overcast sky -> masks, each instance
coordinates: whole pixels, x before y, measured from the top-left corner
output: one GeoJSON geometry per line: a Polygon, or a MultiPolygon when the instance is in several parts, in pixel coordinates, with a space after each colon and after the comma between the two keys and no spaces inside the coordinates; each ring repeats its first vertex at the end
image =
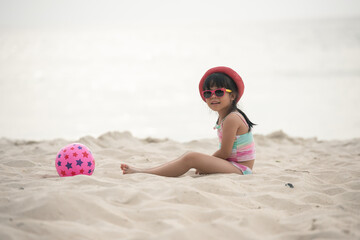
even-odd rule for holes
{"type": "Polygon", "coordinates": [[[134,0],[130,1],[114,0],[21,0],[0,0],[0,26],[7,28],[36,28],[60,26],[62,27],[95,26],[112,26],[121,24],[140,23],[174,23],[211,22],[274,19],[309,18],[360,17],[360,0],[270,0],[226,0],[220,1],[216,0],[184,0],[180,1],[158,0],[134,0]]]}

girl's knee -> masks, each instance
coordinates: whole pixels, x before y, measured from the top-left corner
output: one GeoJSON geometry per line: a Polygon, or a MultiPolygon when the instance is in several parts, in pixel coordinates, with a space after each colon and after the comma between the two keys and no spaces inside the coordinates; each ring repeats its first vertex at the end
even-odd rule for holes
{"type": "Polygon", "coordinates": [[[194,152],[189,152],[185,154],[184,154],[182,158],[182,159],[185,163],[191,167],[193,167],[193,164],[196,159],[196,157],[198,153],[194,152]]]}

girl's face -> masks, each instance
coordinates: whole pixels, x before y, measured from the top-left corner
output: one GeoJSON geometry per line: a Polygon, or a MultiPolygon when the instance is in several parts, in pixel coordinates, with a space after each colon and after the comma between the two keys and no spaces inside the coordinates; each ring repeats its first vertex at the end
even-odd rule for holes
{"type": "MultiPolygon", "coordinates": [[[[209,98],[206,98],[206,102],[210,109],[211,109],[214,111],[220,112],[224,111],[227,112],[228,110],[235,98],[234,94],[227,92],[225,92],[224,95],[219,97],[214,94],[209,98]]],[[[215,90],[220,88],[218,87],[214,86],[209,89],[211,90],[215,90]]]]}

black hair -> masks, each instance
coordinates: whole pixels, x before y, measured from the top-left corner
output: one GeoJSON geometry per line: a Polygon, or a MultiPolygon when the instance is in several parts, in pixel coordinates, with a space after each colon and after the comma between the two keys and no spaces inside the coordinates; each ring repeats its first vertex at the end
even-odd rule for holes
{"type": "MultiPolygon", "coordinates": [[[[232,112],[237,111],[243,116],[247,123],[249,127],[248,132],[250,132],[252,127],[257,124],[255,124],[249,120],[245,113],[238,108],[237,105],[236,99],[238,98],[239,94],[239,92],[237,86],[233,80],[227,75],[223,73],[214,73],[210,75],[209,75],[204,82],[203,86],[203,90],[210,90],[212,86],[213,87],[224,88],[232,90],[232,93],[235,94],[235,98],[232,103],[230,108],[228,114],[232,112]]],[[[218,118],[217,123],[217,125],[219,120],[218,118]]]]}

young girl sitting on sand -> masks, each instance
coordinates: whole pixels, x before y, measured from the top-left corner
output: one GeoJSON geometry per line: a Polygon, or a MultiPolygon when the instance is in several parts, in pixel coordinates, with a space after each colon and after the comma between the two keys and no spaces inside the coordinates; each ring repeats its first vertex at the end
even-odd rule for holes
{"type": "Polygon", "coordinates": [[[242,111],[238,109],[236,104],[240,99],[244,91],[244,85],[240,76],[233,70],[227,67],[216,67],[207,71],[202,78],[199,84],[199,90],[202,98],[212,110],[218,112],[218,119],[215,127],[217,130],[220,143],[220,149],[211,155],[194,152],[189,152],[172,161],[156,167],[148,169],[139,169],[131,167],[126,164],[121,164],[121,168],[124,174],[137,173],[144,173],[153,174],[170,177],[177,177],[182,175],[192,168],[196,168],[196,174],[224,173],[251,174],[255,159],[255,148],[254,141],[251,129],[254,125],[242,111]]]}

